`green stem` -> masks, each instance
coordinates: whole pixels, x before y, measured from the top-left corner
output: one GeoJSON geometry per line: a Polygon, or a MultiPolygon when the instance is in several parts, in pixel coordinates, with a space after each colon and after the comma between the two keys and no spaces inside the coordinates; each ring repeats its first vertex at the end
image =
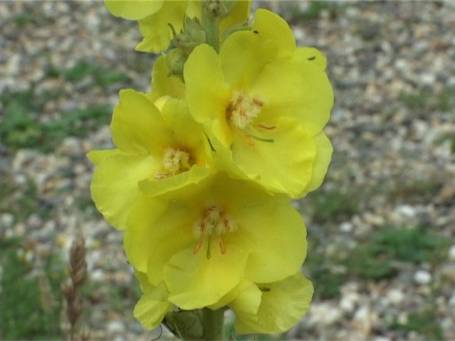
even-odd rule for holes
{"type": "Polygon", "coordinates": [[[218,28],[219,24],[217,19],[212,17],[207,20],[205,24],[206,35],[207,39],[207,43],[210,45],[217,51],[219,50],[219,30],[218,28]]]}
{"type": "Polygon", "coordinates": [[[219,21],[218,14],[219,10],[212,8],[212,0],[206,0],[203,5],[202,16],[202,25],[206,33],[206,37],[207,43],[213,47],[217,52],[219,49],[219,21]]]}
{"type": "Polygon", "coordinates": [[[224,309],[212,310],[204,307],[203,312],[203,320],[202,318],[204,336],[204,340],[209,341],[218,341],[223,340],[224,324],[224,309]]]}

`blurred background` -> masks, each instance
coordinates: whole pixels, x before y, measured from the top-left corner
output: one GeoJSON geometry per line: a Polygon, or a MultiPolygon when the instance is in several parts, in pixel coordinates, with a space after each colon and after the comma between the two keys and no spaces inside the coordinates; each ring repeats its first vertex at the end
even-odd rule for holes
{"type": "MultiPolygon", "coordinates": [[[[304,270],[314,281],[315,297],[310,311],[299,325],[287,334],[255,339],[356,340],[455,340],[455,3],[449,1],[357,2],[276,1],[255,3],[263,7],[272,7],[290,22],[300,45],[315,46],[326,53],[329,63],[328,70],[336,93],[336,104],[327,131],[336,150],[325,184],[319,190],[298,203],[309,229],[309,251],[304,270]]],[[[84,155],[93,148],[106,148],[111,145],[108,124],[120,87],[148,91],[153,56],[133,51],[139,36],[135,23],[116,19],[107,13],[102,2],[22,1],[2,2],[0,9],[0,339],[62,339],[67,329],[60,283],[68,276],[68,249],[77,232],[82,230],[86,240],[89,278],[83,289],[84,304],[82,326],[91,339],[154,339],[161,331],[145,332],[131,315],[139,292],[121,247],[122,236],[105,223],[92,204],[89,189],[92,167],[84,155]]],[[[231,322],[226,331],[233,334],[231,322]]]]}

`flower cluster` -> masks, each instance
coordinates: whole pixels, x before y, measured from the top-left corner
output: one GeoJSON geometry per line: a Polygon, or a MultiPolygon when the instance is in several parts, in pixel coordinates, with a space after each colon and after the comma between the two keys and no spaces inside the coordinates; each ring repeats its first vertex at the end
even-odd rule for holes
{"type": "Polygon", "coordinates": [[[98,209],[110,224],[124,232],[124,249],[140,283],[143,294],[135,308],[134,315],[148,329],[160,324],[169,312],[208,309],[232,309],[236,316],[236,332],[241,333],[277,333],[291,329],[307,311],[313,292],[312,283],[299,272],[306,255],[306,228],[302,219],[291,203],[291,199],[299,198],[321,186],[331,158],[332,147],[323,129],[328,120],[333,102],[333,93],[325,71],[326,59],[317,49],[297,46],[292,31],[282,18],[268,10],[257,9],[252,20],[248,21],[250,1],[222,0],[177,1],[165,0],[104,0],[108,10],[116,16],[138,21],[143,38],[136,49],[148,52],[165,52],[156,60],[152,72],[152,88],[149,94],[129,89],[121,91],[119,102],[114,111],[111,126],[114,149],[91,151],[89,157],[96,167],[91,186],[92,196],[98,209]]]}

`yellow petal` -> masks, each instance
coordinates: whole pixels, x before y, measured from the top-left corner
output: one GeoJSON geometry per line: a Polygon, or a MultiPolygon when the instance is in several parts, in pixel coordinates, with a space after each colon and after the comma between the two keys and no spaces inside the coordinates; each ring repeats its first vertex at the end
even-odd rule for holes
{"type": "MultiPolygon", "coordinates": [[[[250,252],[245,273],[245,278],[253,282],[261,283],[277,281],[286,278],[299,270],[305,258],[307,250],[306,233],[306,227],[300,215],[293,207],[287,198],[276,197],[267,199],[257,200],[257,207],[250,207],[246,204],[242,205],[238,203],[229,210],[239,226],[239,234],[231,237],[243,240],[241,242],[235,241],[250,252]]],[[[228,237],[227,243],[231,242],[228,237]]]]}
{"type": "Polygon", "coordinates": [[[151,82],[151,89],[152,91],[150,95],[151,100],[154,102],[159,98],[165,96],[169,96],[179,98],[184,98],[184,85],[183,81],[179,78],[175,76],[170,75],[170,71],[168,67],[167,61],[165,56],[160,56],[154,63],[152,71],[151,82]]]}
{"type": "Polygon", "coordinates": [[[202,1],[200,0],[191,0],[193,1],[188,1],[188,7],[187,5],[186,15],[190,18],[201,18],[202,6],[202,1]]]}
{"type": "Polygon", "coordinates": [[[227,125],[225,117],[225,109],[228,103],[230,95],[228,88],[225,82],[218,57],[214,49],[204,43],[195,48],[185,64],[184,71],[184,76],[186,87],[186,97],[191,114],[195,120],[203,125],[207,131],[211,132],[225,145],[229,145],[229,128],[227,125]]]}
{"type": "Polygon", "coordinates": [[[270,61],[270,56],[265,49],[259,36],[253,32],[247,31],[241,31],[233,34],[223,43],[220,52],[220,58],[223,71],[226,80],[232,88],[240,90],[249,88],[255,80],[266,63],[270,61]]]}
{"type": "Polygon", "coordinates": [[[231,10],[228,15],[220,20],[219,30],[220,30],[221,39],[226,38],[226,34],[230,35],[229,34],[231,30],[239,27],[243,24],[246,24],[247,22],[251,6],[251,0],[238,0],[240,1],[231,0],[236,3],[234,3],[231,10]]]}
{"type": "Polygon", "coordinates": [[[255,316],[258,312],[261,302],[262,296],[262,292],[253,282],[244,281],[240,284],[244,285],[239,289],[237,290],[237,294],[233,300],[228,305],[235,311],[239,313],[240,312],[243,314],[255,316]]]}
{"type": "Polygon", "coordinates": [[[165,316],[167,312],[171,310],[172,306],[167,299],[168,295],[167,291],[164,285],[160,284],[159,286],[153,287],[149,287],[147,291],[144,292],[140,299],[137,303],[134,309],[134,317],[141,323],[144,328],[149,329],[154,329],[161,323],[165,316]]]}
{"type": "Polygon", "coordinates": [[[97,208],[103,215],[110,224],[119,229],[125,229],[127,218],[130,211],[131,203],[135,201],[139,194],[139,182],[151,176],[157,168],[156,160],[150,155],[137,155],[129,154],[116,150],[106,150],[102,151],[93,151],[88,154],[88,158],[95,164],[95,171],[92,178],[91,187],[91,194],[97,208]]]}
{"type": "Polygon", "coordinates": [[[245,133],[240,132],[236,134],[232,147],[232,157],[233,161],[242,172],[250,179],[259,183],[271,192],[285,193],[294,198],[299,197],[304,191],[311,179],[312,171],[312,166],[314,161],[316,150],[315,144],[311,136],[294,121],[282,120],[273,121],[264,121],[274,126],[273,130],[258,129],[250,134],[252,135],[269,140],[269,142],[262,141],[249,136],[245,133]]]}
{"type": "Polygon", "coordinates": [[[264,44],[272,46],[277,52],[277,57],[289,56],[294,52],[296,45],[292,30],[284,19],[271,11],[264,9],[258,9],[255,14],[255,18],[253,28],[262,39],[264,44]]]}
{"type": "Polygon", "coordinates": [[[169,300],[176,305],[184,309],[196,309],[211,305],[218,301],[237,285],[241,281],[243,274],[247,257],[247,253],[243,249],[238,249],[233,245],[229,245],[229,250],[226,254],[222,254],[215,249],[211,254],[210,258],[207,257],[204,249],[194,255],[191,247],[175,255],[171,259],[167,265],[165,271],[165,281],[170,293],[169,300]]]}
{"type": "Polygon", "coordinates": [[[158,53],[167,49],[172,38],[172,31],[170,27],[171,24],[178,34],[182,29],[187,5],[187,1],[165,1],[159,11],[139,21],[139,26],[143,39],[137,46],[135,50],[146,52],[158,53]]]}
{"type": "Polygon", "coordinates": [[[156,12],[160,9],[163,4],[163,0],[105,0],[105,5],[111,14],[115,16],[120,17],[127,19],[134,20],[138,20],[150,15],[156,12]]]}
{"type": "Polygon", "coordinates": [[[260,286],[262,291],[262,297],[258,312],[256,316],[245,314],[240,309],[235,309],[236,317],[236,323],[235,325],[237,333],[241,334],[260,333],[281,333],[287,331],[297,324],[309,308],[313,292],[313,287],[310,281],[299,273],[282,281],[260,286]]]}
{"type": "Polygon", "coordinates": [[[333,103],[333,94],[331,86],[326,74],[317,63],[311,63],[310,61],[295,57],[295,58],[287,60],[277,60],[268,64],[262,71],[251,90],[251,95],[263,99],[264,105],[261,115],[266,121],[278,116],[286,116],[300,121],[302,125],[309,134],[314,135],[320,132],[328,121],[333,103]]]}
{"type": "Polygon", "coordinates": [[[325,71],[326,65],[326,58],[319,50],[312,48],[298,48],[294,57],[294,62],[297,66],[304,81],[301,89],[302,95],[302,110],[299,114],[298,117],[309,131],[320,132],[327,122],[334,103],[334,96],[331,84],[325,71]]]}
{"type": "Polygon", "coordinates": [[[305,72],[308,70],[314,70],[316,69],[320,71],[325,71],[327,64],[327,60],[325,56],[321,52],[315,48],[309,47],[301,47],[296,50],[296,54],[294,56],[295,60],[297,60],[305,65],[304,68],[305,72]]]}
{"type": "Polygon", "coordinates": [[[129,89],[120,91],[120,100],[114,111],[111,126],[114,144],[121,150],[133,153],[147,153],[151,152],[156,155],[160,154],[164,147],[172,143],[172,137],[169,132],[157,109],[145,94],[129,89]]]}
{"type": "Polygon", "coordinates": [[[254,283],[246,280],[241,280],[241,282],[233,289],[216,303],[213,305],[209,306],[209,308],[214,310],[222,308],[228,305],[233,306],[235,305],[238,308],[247,313],[256,314],[260,304],[262,292],[257,287],[254,283]]]}
{"type": "Polygon", "coordinates": [[[163,280],[163,269],[165,265],[172,256],[189,245],[193,241],[192,225],[197,218],[196,214],[183,205],[177,206],[169,205],[163,200],[146,199],[144,195],[133,204],[129,218],[124,240],[124,247],[128,257],[129,262],[139,271],[147,273],[150,284],[157,285],[163,280]]]}
{"type": "Polygon", "coordinates": [[[333,148],[330,141],[326,135],[322,132],[315,137],[316,149],[316,156],[313,167],[312,176],[311,180],[306,190],[307,192],[313,191],[320,187],[324,179],[328,169],[331,159],[333,148]]]}
{"type": "Polygon", "coordinates": [[[193,166],[191,169],[182,173],[162,179],[158,180],[152,179],[148,179],[141,182],[139,186],[145,195],[153,197],[174,191],[186,186],[199,183],[210,175],[211,171],[208,167],[197,166],[193,166]]]}
{"type": "Polygon", "coordinates": [[[165,102],[162,108],[161,113],[163,118],[175,134],[177,140],[188,149],[191,149],[192,153],[199,155],[195,155],[198,161],[203,160],[207,161],[208,155],[206,155],[207,139],[200,124],[196,123],[189,112],[186,101],[170,97],[165,102]]]}

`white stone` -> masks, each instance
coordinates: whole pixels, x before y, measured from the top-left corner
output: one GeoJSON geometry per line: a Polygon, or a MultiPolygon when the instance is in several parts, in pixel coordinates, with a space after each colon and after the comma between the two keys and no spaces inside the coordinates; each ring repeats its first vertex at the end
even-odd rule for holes
{"type": "Polygon", "coordinates": [[[1,227],[7,229],[5,228],[10,228],[14,222],[14,217],[12,214],[8,213],[5,213],[1,215],[0,221],[0,225],[1,227]]]}
{"type": "Polygon", "coordinates": [[[103,271],[99,269],[95,269],[97,270],[93,270],[90,274],[90,280],[92,280],[94,282],[102,282],[104,281],[106,277],[103,271]]]}
{"type": "Polygon", "coordinates": [[[405,296],[403,292],[399,289],[393,289],[389,291],[388,292],[386,298],[389,299],[387,300],[393,304],[398,304],[402,302],[405,296]]]}
{"type": "Polygon", "coordinates": [[[427,74],[422,74],[421,79],[421,80],[424,84],[429,85],[433,84],[435,81],[435,75],[434,75],[431,73],[425,73],[427,74]]]}
{"type": "Polygon", "coordinates": [[[340,226],[340,230],[343,232],[351,232],[353,228],[353,224],[349,222],[343,222],[340,226]]]}
{"type": "Polygon", "coordinates": [[[325,303],[315,304],[311,305],[309,319],[309,323],[313,325],[319,324],[326,325],[330,325],[338,321],[342,316],[341,311],[332,305],[325,303]]]}
{"type": "Polygon", "coordinates": [[[124,330],[124,326],[122,322],[113,320],[115,321],[112,321],[108,322],[107,326],[107,330],[112,333],[116,333],[123,332],[124,330]]]}
{"type": "Polygon", "coordinates": [[[361,321],[365,321],[369,319],[370,311],[370,309],[366,306],[362,306],[364,307],[361,307],[356,311],[354,316],[354,320],[361,321]]]}
{"type": "Polygon", "coordinates": [[[378,336],[374,338],[373,341],[390,341],[393,339],[383,336],[378,336]]]}
{"type": "Polygon", "coordinates": [[[416,212],[415,208],[409,205],[401,205],[396,208],[396,211],[399,215],[407,217],[414,217],[416,213],[416,212]]]}
{"type": "Polygon", "coordinates": [[[449,250],[448,255],[449,260],[454,261],[455,261],[455,245],[452,245],[449,250]]]}
{"type": "Polygon", "coordinates": [[[449,304],[450,306],[454,306],[455,308],[455,293],[454,293],[449,300],[449,304]]]}
{"type": "Polygon", "coordinates": [[[418,270],[414,275],[414,279],[418,284],[423,285],[430,283],[432,278],[430,273],[424,270],[418,270]]]}
{"type": "Polygon", "coordinates": [[[343,296],[340,302],[340,307],[343,311],[347,312],[351,312],[354,310],[355,306],[358,301],[359,297],[357,293],[348,293],[344,295],[343,296]]]}

